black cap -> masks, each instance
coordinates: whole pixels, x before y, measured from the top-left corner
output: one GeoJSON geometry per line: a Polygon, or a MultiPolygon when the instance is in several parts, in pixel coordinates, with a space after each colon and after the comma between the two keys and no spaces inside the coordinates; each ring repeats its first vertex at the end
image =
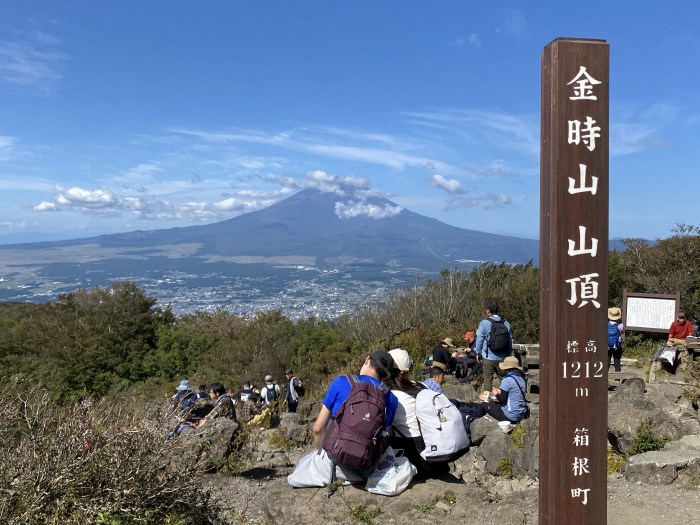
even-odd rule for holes
{"type": "Polygon", "coordinates": [[[378,366],[383,369],[387,377],[390,377],[396,373],[400,371],[396,365],[391,355],[388,351],[382,350],[374,350],[370,355],[370,359],[378,366]]]}

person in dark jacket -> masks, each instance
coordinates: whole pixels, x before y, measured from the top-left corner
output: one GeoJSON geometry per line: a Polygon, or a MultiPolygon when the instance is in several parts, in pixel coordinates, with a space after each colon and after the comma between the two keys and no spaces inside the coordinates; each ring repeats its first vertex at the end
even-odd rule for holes
{"type": "Polygon", "coordinates": [[[433,363],[438,362],[444,365],[448,373],[453,373],[455,366],[455,358],[458,353],[451,351],[455,346],[451,338],[445,338],[434,348],[432,356],[433,363]]]}

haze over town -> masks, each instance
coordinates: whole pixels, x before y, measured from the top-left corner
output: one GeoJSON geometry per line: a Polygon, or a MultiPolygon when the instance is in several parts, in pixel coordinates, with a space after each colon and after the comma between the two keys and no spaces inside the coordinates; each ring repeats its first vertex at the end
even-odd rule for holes
{"type": "Polygon", "coordinates": [[[697,223],[694,195],[700,120],[697,64],[700,52],[697,29],[700,7],[696,2],[636,2],[634,8],[600,0],[573,4],[552,1],[483,3],[450,1],[436,4],[407,0],[351,4],[303,0],[291,3],[230,2],[178,3],[167,1],[103,3],[79,0],[54,3],[1,1],[0,51],[0,244],[27,242],[212,223],[268,206],[304,188],[318,188],[339,195],[338,216],[367,215],[379,220],[398,211],[367,206],[367,195],[386,196],[398,205],[458,227],[537,239],[539,232],[539,161],[540,53],[557,36],[606,39],[611,49],[610,94],[610,237],[667,237],[676,223],[697,223]]]}

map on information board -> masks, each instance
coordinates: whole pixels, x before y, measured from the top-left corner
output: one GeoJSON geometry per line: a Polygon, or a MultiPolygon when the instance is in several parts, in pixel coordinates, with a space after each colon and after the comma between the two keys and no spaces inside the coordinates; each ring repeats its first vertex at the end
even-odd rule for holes
{"type": "Polygon", "coordinates": [[[625,311],[626,313],[626,329],[632,329],[652,331],[667,331],[675,318],[677,307],[677,301],[675,297],[639,297],[628,295],[625,311]]]}

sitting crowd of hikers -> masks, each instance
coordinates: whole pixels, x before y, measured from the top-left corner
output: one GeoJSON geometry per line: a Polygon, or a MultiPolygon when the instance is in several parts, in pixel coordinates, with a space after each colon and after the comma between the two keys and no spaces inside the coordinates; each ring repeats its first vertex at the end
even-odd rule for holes
{"type": "Polygon", "coordinates": [[[283,398],[280,385],[269,374],[264,377],[265,386],[260,390],[250,381],[244,381],[240,389],[227,388],[220,382],[215,382],[208,386],[200,385],[196,391],[187,379],[181,381],[176,388],[176,394],[172,396],[173,404],[172,408],[178,422],[168,435],[169,439],[198,429],[218,418],[230,419],[249,426],[256,425],[269,426],[272,414],[285,406],[289,412],[295,412],[299,397],[304,394],[304,386],[302,381],[295,377],[291,369],[287,369],[284,374],[287,378],[286,394],[283,398]]]}
{"type": "Polygon", "coordinates": [[[338,483],[364,483],[367,490],[376,494],[394,495],[403,491],[414,477],[436,477],[448,472],[448,464],[466,453],[470,445],[470,424],[473,419],[488,415],[500,422],[517,423],[530,415],[524,393],[527,389],[525,376],[517,358],[512,355],[512,332],[509,323],[500,317],[498,304],[489,302],[486,306],[486,316],[475,332],[464,334],[467,347],[463,353],[456,351],[451,338],[443,339],[435,348],[429,364],[428,377],[422,381],[413,380],[414,364],[408,352],[402,349],[372,351],[364,360],[357,375],[339,376],[332,381],[323,399],[319,414],[313,426],[313,441],[315,450],[302,458],[287,479],[291,487],[328,487],[328,495],[332,494],[338,483]],[[480,396],[481,402],[469,403],[447,398],[441,389],[447,374],[455,374],[458,366],[462,367],[462,377],[471,377],[483,370],[485,386],[480,396]],[[494,373],[501,379],[498,387],[492,385],[494,373]]]}

